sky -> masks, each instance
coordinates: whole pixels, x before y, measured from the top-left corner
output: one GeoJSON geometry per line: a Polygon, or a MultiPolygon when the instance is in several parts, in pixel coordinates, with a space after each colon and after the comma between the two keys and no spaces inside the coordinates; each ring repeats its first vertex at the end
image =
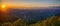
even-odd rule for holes
{"type": "Polygon", "coordinates": [[[1,4],[4,5],[11,7],[11,6],[16,7],[14,6],[19,7],[37,7],[48,6],[59,6],[60,4],[60,0],[0,0],[1,4]]]}

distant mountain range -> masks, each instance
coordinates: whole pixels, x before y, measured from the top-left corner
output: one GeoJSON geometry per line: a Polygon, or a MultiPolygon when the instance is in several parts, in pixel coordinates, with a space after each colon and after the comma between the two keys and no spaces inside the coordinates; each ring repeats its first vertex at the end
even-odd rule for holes
{"type": "MultiPolygon", "coordinates": [[[[36,21],[45,19],[51,17],[49,16],[58,15],[60,14],[60,6],[53,6],[55,7],[50,7],[38,8],[33,9],[35,8],[33,8],[29,9],[31,8],[25,9],[21,8],[23,9],[20,8],[20,9],[15,8],[17,9],[11,8],[9,9],[7,13],[9,16],[11,20],[15,20],[19,18],[24,19],[26,21],[36,21]]],[[[8,18],[8,17],[7,16],[7,18],[8,18]]]]}

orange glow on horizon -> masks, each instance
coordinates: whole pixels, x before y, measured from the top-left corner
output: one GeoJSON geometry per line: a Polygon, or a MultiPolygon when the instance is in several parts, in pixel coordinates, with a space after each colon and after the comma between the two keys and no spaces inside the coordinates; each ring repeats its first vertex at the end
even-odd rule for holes
{"type": "MultiPolygon", "coordinates": [[[[57,6],[54,4],[46,4],[40,3],[42,4],[34,3],[18,3],[6,2],[5,3],[3,2],[1,3],[5,5],[5,7],[10,8],[26,8],[37,7],[44,7],[53,6],[57,6]]],[[[58,4],[58,6],[59,6],[59,5],[58,4]]],[[[3,7],[4,7],[4,6],[3,5],[3,7]]]]}
{"type": "Polygon", "coordinates": [[[1,7],[1,11],[5,11],[4,12],[7,10],[6,5],[3,5],[2,3],[1,7]]]}
{"type": "Polygon", "coordinates": [[[22,2],[21,3],[19,2],[19,3],[13,3],[13,2],[2,2],[1,4],[3,5],[2,7],[5,7],[5,8],[31,8],[31,7],[49,7],[49,6],[60,6],[59,4],[43,4],[43,3],[22,3],[22,2]],[[4,4],[4,5],[3,4],[4,4]]]}
{"type": "Polygon", "coordinates": [[[3,5],[0,7],[4,8],[7,6],[3,5]]]}

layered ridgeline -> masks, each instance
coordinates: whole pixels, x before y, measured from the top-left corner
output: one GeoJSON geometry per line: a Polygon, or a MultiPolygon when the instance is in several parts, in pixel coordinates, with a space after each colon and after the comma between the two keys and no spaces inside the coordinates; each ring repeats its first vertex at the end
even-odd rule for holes
{"type": "MultiPolygon", "coordinates": [[[[16,8],[10,8],[5,15],[5,18],[4,16],[0,18],[0,23],[10,22],[9,23],[11,22],[12,23],[18,19],[20,19],[24,21],[24,25],[26,22],[28,25],[36,23],[38,21],[39,21],[49,18],[54,15],[55,17],[56,15],[60,16],[60,6],[56,6],[54,7],[49,7],[45,8],[47,7],[41,8],[34,8],[36,9],[33,8],[29,9],[31,8],[27,9],[22,8],[16,9],[18,8],[14,9],[16,8]],[[1,20],[1,18],[2,18],[2,19],[1,20]]],[[[4,15],[4,14],[3,13],[3,15],[4,15]]],[[[20,24],[20,23],[19,22],[19,24],[20,24]]]]}

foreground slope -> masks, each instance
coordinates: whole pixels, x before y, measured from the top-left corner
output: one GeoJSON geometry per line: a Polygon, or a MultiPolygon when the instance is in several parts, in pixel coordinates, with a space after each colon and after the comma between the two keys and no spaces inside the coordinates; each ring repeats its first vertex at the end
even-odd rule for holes
{"type": "Polygon", "coordinates": [[[1,26],[60,26],[60,17],[58,16],[53,16],[51,17],[41,21],[37,21],[37,22],[33,24],[29,24],[29,25],[22,20],[20,19],[17,20],[12,23],[9,22],[1,24],[1,26]]]}
{"type": "Polygon", "coordinates": [[[60,17],[56,16],[52,16],[51,18],[48,18],[42,21],[38,21],[37,23],[29,25],[30,26],[60,26],[60,17]]]}

